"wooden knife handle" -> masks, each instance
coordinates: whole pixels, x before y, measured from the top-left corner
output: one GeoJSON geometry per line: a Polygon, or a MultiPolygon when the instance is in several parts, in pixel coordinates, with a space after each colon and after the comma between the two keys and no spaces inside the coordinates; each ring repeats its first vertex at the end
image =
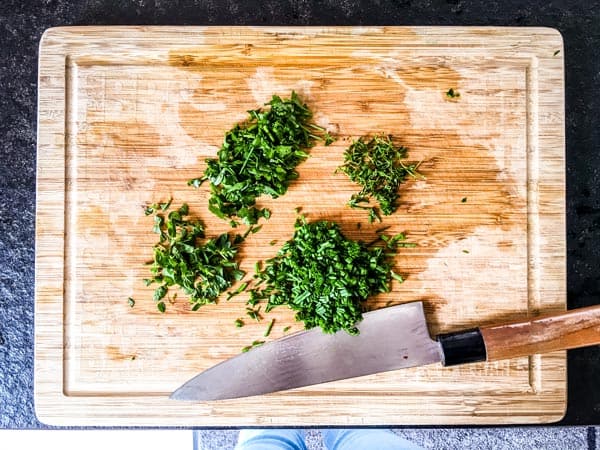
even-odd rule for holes
{"type": "Polygon", "coordinates": [[[486,348],[487,360],[492,361],[568,349],[600,344],[600,305],[596,305],[565,312],[542,316],[495,326],[481,327],[480,329],[486,348]]]}
{"type": "Polygon", "coordinates": [[[437,339],[440,343],[443,355],[442,365],[448,366],[481,361],[493,361],[600,344],[600,305],[540,316],[533,318],[457,332],[439,335],[437,339]]]}

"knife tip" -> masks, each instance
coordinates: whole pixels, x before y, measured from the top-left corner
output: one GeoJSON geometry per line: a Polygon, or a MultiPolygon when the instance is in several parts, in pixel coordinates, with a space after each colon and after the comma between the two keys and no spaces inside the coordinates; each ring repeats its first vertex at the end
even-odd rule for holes
{"type": "Polygon", "coordinates": [[[188,400],[184,394],[181,389],[177,389],[177,390],[171,393],[169,397],[170,400],[188,400]]]}

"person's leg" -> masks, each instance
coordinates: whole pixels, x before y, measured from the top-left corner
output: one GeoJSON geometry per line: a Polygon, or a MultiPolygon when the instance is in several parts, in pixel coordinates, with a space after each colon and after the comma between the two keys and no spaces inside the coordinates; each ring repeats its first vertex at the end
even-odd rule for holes
{"type": "Polygon", "coordinates": [[[422,448],[386,429],[379,429],[368,428],[364,429],[332,429],[322,430],[325,447],[329,450],[367,450],[371,449],[384,450],[422,450],[422,448]]]}
{"type": "Polygon", "coordinates": [[[307,450],[304,441],[304,430],[294,429],[250,429],[248,430],[241,430],[239,435],[237,444],[234,450],[307,450]]]}

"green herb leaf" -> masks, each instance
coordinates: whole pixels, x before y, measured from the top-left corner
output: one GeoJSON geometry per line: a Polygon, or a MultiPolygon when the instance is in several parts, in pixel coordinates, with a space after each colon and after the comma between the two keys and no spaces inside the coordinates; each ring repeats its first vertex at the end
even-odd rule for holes
{"type": "Polygon", "coordinates": [[[244,323],[242,319],[240,318],[239,318],[234,322],[236,327],[240,328],[244,326],[244,323]]]}
{"type": "Polygon", "coordinates": [[[128,300],[128,305],[133,308],[135,305],[135,300],[131,297],[129,297],[128,300]]]}
{"type": "Polygon", "coordinates": [[[467,197],[463,197],[461,200],[462,203],[466,203],[467,201],[467,197]]]}
{"type": "Polygon", "coordinates": [[[166,309],[166,306],[164,302],[162,301],[157,304],[157,306],[158,310],[162,313],[164,313],[166,309]]]}
{"type": "Polygon", "coordinates": [[[166,285],[163,285],[159,287],[154,291],[153,299],[157,302],[164,298],[167,293],[168,289],[166,285]]]}
{"type": "Polygon", "coordinates": [[[287,326],[283,328],[283,331],[284,333],[290,330],[291,328],[291,326],[287,326]]]}

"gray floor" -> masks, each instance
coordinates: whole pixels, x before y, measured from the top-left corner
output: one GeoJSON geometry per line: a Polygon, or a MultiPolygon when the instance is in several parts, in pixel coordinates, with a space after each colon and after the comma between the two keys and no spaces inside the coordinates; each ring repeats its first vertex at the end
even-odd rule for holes
{"type": "MultiPolygon", "coordinates": [[[[563,428],[541,427],[529,427],[525,428],[510,428],[450,429],[441,428],[433,429],[399,429],[393,430],[398,434],[427,449],[446,450],[509,450],[600,450],[600,427],[573,427],[563,428]]],[[[203,430],[195,432],[196,450],[234,450],[238,430],[203,430]]],[[[319,430],[307,430],[307,446],[309,450],[324,450],[319,430]]]]}

